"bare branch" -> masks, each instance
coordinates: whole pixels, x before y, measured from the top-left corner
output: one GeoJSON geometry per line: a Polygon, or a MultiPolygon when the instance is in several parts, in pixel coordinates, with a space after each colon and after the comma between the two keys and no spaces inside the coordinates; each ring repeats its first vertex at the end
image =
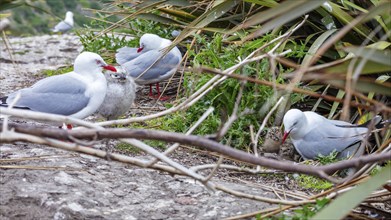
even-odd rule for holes
{"type": "Polygon", "coordinates": [[[219,167],[220,167],[222,162],[224,159],[224,157],[220,156],[218,162],[217,160],[217,164],[215,164],[212,170],[209,174],[204,180],[204,182],[206,182],[210,180],[216,172],[219,167]]]}
{"type": "MultiPolygon", "coordinates": [[[[65,130],[42,128],[36,126],[20,125],[12,125],[15,131],[29,134],[58,139],[64,139],[70,135],[77,138],[92,138],[96,135],[97,139],[110,138],[130,138],[156,140],[171,142],[176,142],[187,145],[195,146],[214,152],[216,152],[237,160],[248,163],[290,172],[295,172],[307,174],[324,178],[335,183],[338,183],[338,181],[326,175],[342,169],[353,167],[359,167],[368,163],[379,162],[391,159],[391,151],[368,155],[348,160],[341,161],[333,164],[315,167],[313,166],[298,164],[286,161],[278,161],[262,157],[255,157],[255,156],[211,140],[198,136],[162,131],[135,129],[128,129],[116,128],[100,130],[91,129],[65,130]]],[[[1,132],[0,140],[7,142],[15,140],[9,138],[1,132]]]]}
{"type": "Polygon", "coordinates": [[[274,199],[263,197],[258,196],[256,195],[252,195],[236,191],[234,191],[221,185],[216,185],[216,189],[218,189],[225,192],[236,196],[239,197],[245,198],[252,199],[269,203],[279,204],[290,205],[302,205],[315,202],[315,200],[297,200],[293,201],[285,200],[274,199]]]}
{"type": "Polygon", "coordinates": [[[191,170],[186,168],[180,164],[172,160],[163,154],[162,154],[153,148],[138,140],[134,139],[119,139],[121,140],[132,145],[137,147],[146,152],[147,152],[153,156],[166,163],[185,174],[191,177],[196,180],[200,181],[201,182],[210,189],[214,189],[214,184],[209,182],[204,182],[204,177],[196,173],[191,170]]]}
{"type": "MultiPolygon", "coordinates": [[[[114,153],[110,154],[104,151],[87,147],[81,146],[73,143],[69,143],[53,139],[43,138],[27,134],[18,133],[10,131],[0,132],[0,139],[3,143],[10,142],[21,141],[42,144],[58,148],[69,151],[73,151],[90,155],[104,159],[110,158],[110,160],[117,161],[134,165],[141,167],[145,167],[146,162],[140,159],[132,158],[127,156],[114,153]]],[[[183,173],[178,170],[168,166],[157,164],[153,164],[151,168],[179,175],[183,175],[183,173]]]]}

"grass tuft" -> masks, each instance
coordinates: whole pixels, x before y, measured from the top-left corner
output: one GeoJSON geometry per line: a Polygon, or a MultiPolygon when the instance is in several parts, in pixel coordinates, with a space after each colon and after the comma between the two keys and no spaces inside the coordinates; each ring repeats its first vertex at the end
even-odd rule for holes
{"type": "Polygon", "coordinates": [[[50,76],[58,75],[73,71],[73,66],[69,66],[65,67],[62,67],[58,69],[52,70],[44,70],[43,69],[42,74],[44,74],[44,75],[49,77],[50,76]]]}

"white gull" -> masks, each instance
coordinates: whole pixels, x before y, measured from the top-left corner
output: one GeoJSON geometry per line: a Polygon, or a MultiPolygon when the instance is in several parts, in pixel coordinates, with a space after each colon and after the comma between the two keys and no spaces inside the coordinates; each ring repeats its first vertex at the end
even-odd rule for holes
{"type": "Polygon", "coordinates": [[[150,85],[150,91],[149,95],[152,96],[152,84],[156,83],[156,87],[158,94],[158,98],[160,95],[159,82],[170,78],[176,71],[179,66],[182,59],[182,55],[178,48],[175,47],[162,57],[165,48],[169,47],[172,43],[170,40],[162,38],[154,34],[144,34],[140,39],[140,48],[133,48],[125,47],[118,50],[116,54],[116,62],[122,66],[130,76],[134,78],[136,83],[141,85],[148,84],[150,85]],[[160,57],[161,59],[157,61],[160,57]]]}
{"type": "Polygon", "coordinates": [[[368,127],[354,125],[347,122],[336,120],[330,120],[316,113],[309,111],[303,112],[297,109],[291,109],[284,115],[283,122],[285,130],[282,143],[289,135],[296,149],[304,159],[314,159],[320,154],[325,156],[328,155],[335,150],[339,153],[339,157],[343,158],[351,156],[355,153],[360,144],[368,135],[368,127]]]}
{"type": "Polygon", "coordinates": [[[59,32],[63,33],[68,31],[73,28],[74,24],[73,17],[73,13],[67,10],[65,20],[62,21],[57,24],[52,30],[54,32],[59,32]]]}
{"type": "Polygon", "coordinates": [[[116,71],[115,67],[107,65],[103,59],[97,54],[89,52],[83,52],[75,59],[74,66],[74,71],[67,73],[42,79],[30,87],[12,93],[7,96],[0,98],[0,106],[7,107],[14,99],[19,92],[20,96],[15,105],[14,108],[28,109],[34,111],[57,114],[69,116],[82,119],[94,113],[101,105],[105,97],[107,89],[106,79],[102,72],[102,68],[107,69],[112,71],[116,71]]]}

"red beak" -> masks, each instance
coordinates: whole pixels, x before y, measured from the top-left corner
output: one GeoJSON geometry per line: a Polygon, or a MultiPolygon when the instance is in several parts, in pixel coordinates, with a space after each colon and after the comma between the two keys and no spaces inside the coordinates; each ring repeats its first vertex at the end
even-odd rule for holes
{"type": "Polygon", "coordinates": [[[140,53],[144,48],[143,47],[139,47],[137,50],[137,53],[140,53]]]}
{"type": "Polygon", "coordinates": [[[286,132],[284,132],[283,139],[282,138],[282,143],[280,144],[284,144],[285,140],[286,140],[290,133],[290,131],[286,132]]]}
{"type": "Polygon", "coordinates": [[[109,70],[113,72],[117,72],[116,68],[112,66],[108,65],[107,66],[103,66],[104,69],[109,70]]]}

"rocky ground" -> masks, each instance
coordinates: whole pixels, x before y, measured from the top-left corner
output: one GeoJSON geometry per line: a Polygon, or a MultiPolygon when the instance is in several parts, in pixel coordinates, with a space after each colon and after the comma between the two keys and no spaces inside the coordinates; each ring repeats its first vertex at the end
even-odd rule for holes
{"type": "MultiPolygon", "coordinates": [[[[130,166],[85,155],[60,150],[45,146],[25,143],[7,144],[2,143],[0,147],[0,169],[1,173],[0,184],[0,219],[220,219],[264,209],[273,206],[262,202],[236,197],[220,192],[211,192],[202,185],[189,178],[171,175],[153,170],[130,166]]],[[[1,41],[0,72],[0,96],[32,84],[45,75],[40,74],[43,70],[52,69],[72,65],[74,58],[83,50],[77,36],[72,35],[53,36],[42,36],[22,38],[10,38],[9,46],[1,41]]],[[[262,189],[261,185],[256,185],[261,179],[254,175],[244,177],[251,182],[238,181],[238,175],[222,175],[212,179],[216,182],[248,194],[259,195],[275,198],[273,193],[262,189]]],[[[177,155],[178,160],[201,163],[208,162],[189,151],[184,150],[177,155]]],[[[283,188],[290,189],[290,180],[282,177],[283,188]]],[[[146,101],[138,99],[136,102],[148,105],[146,101]]],[[[277,184],[271,181],[269,185],[277,184]]],[[[210,160],[206,155],[205,160],[210,160]]]]}

